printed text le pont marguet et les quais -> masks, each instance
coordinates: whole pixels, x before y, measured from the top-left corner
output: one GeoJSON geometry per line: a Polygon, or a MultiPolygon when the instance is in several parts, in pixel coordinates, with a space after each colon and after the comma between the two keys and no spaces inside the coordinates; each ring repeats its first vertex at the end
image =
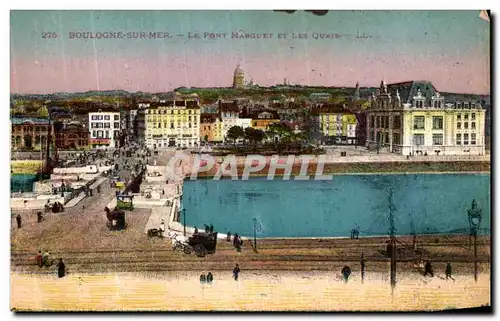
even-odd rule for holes
{"type": "MultiPolygon", "coordinates": [[[[298,32],[266,33],[260,33],[241,31],[228,33],[226,32],[199,32],[175,33],[161,31],[157,32],[149,31],[71,31],[67,33],[67,38],[76,40],[97,39],[150,39],[155,40],[180,38],[189,39],[206,39],[210,40],[223,39],[313,39],[317,40],[324,39],[337,39],[350,37],[360,39],[373,38],[364,32],[357,32],[352,34],[329,32],[310,32],[302,33],[298,32]]],[[[55,39],[60,37],[60,34],[56,32],[41,32],[41,38],[48,39],[55,39]]]]}

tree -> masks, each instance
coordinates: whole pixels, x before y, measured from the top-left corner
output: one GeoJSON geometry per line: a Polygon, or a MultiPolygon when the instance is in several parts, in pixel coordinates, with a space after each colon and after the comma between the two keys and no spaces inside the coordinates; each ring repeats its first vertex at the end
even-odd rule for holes
{"type": "Polygon", "coordinates": [[[236,140],[241,137],[244,137],[244,131],[242,127],[238,126],[234,126],[230,128],[229,129],[227,133],[227,138],[233,140],[233,144],[235,144],[236,140]]]}
{"type": "Polygon", "coordinates": [[[257,143],[261,142],[263,139],[265,135],[263,131],[249,127],[246,127],[244,131],[244,136],[248,141],[252,142],[254,153],[255,153],[257,143]]]}

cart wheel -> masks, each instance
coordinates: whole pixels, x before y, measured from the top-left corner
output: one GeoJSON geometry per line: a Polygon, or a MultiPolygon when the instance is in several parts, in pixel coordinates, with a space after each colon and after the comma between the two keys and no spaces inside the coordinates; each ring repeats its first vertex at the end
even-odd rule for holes
{"type": "Polygon", "coordinates": [[[182,245],[180,243],[176,242],[173,247],[174,252],[175,251],[180,250],[182,249],[182,245]]]}
{"type": "Polygon", "coordinates": [[[192,248],[188,246],[184,246],[184,250],[183,248],[184,253],[189,255],[190,253],[191,255],[192,248]]]}
{"type": "Polygon", "coordinates": [[[205,257],[206,255],[206,250],[204,246],[200,244],[199,244],[197,245],[196,245],[194,250],[195,250],[196,255],[199,257],[205,257]]]}

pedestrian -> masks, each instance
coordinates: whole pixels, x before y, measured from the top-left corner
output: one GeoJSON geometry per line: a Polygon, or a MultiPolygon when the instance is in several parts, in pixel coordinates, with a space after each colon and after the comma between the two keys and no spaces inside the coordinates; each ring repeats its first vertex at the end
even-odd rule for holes
{"type": "Polygon", "coordinates": [[[345,283],[349,282],[348,281],[348,279],[351,273],[351,270],[349,266],[344,266],[341,271],[341,272],[343,275],[345,283]]]}
{"type": "Polygon", "coordinates": [[[214,228],[212,224],[210,224],[209,228],[209,232],[212,233],[213,233],[214,228]]]}
{"type": "Polygon", "coordinates": [[[231,233],[229,230],[227,233],[226,241],[229,242],[231,241],[231,233]]]}
{"type": "Polygon", "coordinates": [[[42,221],[43,217],[43,216],[42,212],[38,211],[40,212],[37,212],[37,222],[40,223],[42,221]]]}
{"type": "Polygon", "coordinates": [[[44,251],[43,255],[42,256],[42,266],[49,266],[49,261],[50,253],[48,251],[44,251]]]}
{"type": "Polygon", "coordinates": [[[16,217],[16,220],[18,229],[20,229],[22,225],[22,219],[19,213],[16,217]]]}
{"type": "Polygon", "coordinates": [[[57,263],[58,273],[58,277],[60,278],[64,277],[66,273],[65,264],[63,262],[62,258],[60,258],[59,261],[58,265],[57,263]]]}
{"type": "Polygon", "coordinates": [[[446,266],[445,273],[446,275],[446,279],[451,278],[453,280],[455,279],[452,276],[452,267],[450,262],[448,262],[446,266]]]}
{"type": "Polygon", "coordinates": [[[205,274],[201,274],[200,277],[200,283],[203,284],[206,282],[206,278],[205,274]]]}
{"type": "Polygon", "coordinates": [[[413,248],[416,253],[417,250],[417,237],[415,234],[413,237],[413,248]]]}
{"type": "Polygon", "coordinates": [[[365,264],[364,253],[362,252],[360,264],[361,266],[361,277],[362,283],[364,283],[365,269],[365,264]]]}
{"type": "Polygon", "coordinates": [[[206,280],[207,278],[207,283],[211,284],[213,281],[213,276],[211,272],[208,272],[207,276],[206,280]]]}
{"type": "Polygon", "coordinates": [[[235,268],[233,270],[233,276],[235,281],[238,281],[238,277],[240,272],[240,269],[238,264],[236,264],[235,268]]]}
{"type": "Polygon", "coordinates": [[[236,248],[238,244],[239,239],[238,241],[239,236],[236,232],[233,239],[233,244],[236,248]]]}
{"type": "Polygon", "coordinates": [[[205,233],[209,233],[209,226],[205,224],[204,223],[205,229],[205,233]]]}
{"type": "Polygon", "coordinates": [[[432,267],[430,258],[426,263],[425,265],[424,272],[424,276],[428,276],[426,275],[430,274],[432,278],[434,276],[432,267]]]}
{"type": "Polygon", "coordinates": [[[36,261],[38,266],[41,267],[43,266],[42,256],[42,252],[40,251],[38,251],[38,254],[36,256],[36,261]]]}
{"type": "Polygon", "coordinates": [[[194,228],[194,234],[198,234],[198,230],[196,226],[194,228]]]}

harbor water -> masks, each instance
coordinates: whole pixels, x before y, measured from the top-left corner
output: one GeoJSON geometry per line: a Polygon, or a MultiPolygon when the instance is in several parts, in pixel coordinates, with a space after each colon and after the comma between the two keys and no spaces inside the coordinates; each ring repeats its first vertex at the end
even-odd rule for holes
{"type": "Polygon", "coordinates": [[[185,180],[182,206],[186,211],[186,225],[195,226],[202,230],[205,224],[214,224],[215,230],[224,233],[228,231],[245,236],[253,236],[255,223],[257,237],[342,237],[349,236],[352,229],[358,227],[360,231],[360,236],[380,236],[389,234],[389,205],[388,198],[389,190],[392,189],[395,211],[396,235],[447,233],[469,233],[467,210],[471,207],[471,203],[474,198],[482,210],[482,220],[480,226],[480,233],[489,235],[490,221],[490,174],[395,174],[393,175],[345,175],[335,176],[329,181],[286,181],[278,179],[252,178],[246,181],[220,180],[185,180]]]}

